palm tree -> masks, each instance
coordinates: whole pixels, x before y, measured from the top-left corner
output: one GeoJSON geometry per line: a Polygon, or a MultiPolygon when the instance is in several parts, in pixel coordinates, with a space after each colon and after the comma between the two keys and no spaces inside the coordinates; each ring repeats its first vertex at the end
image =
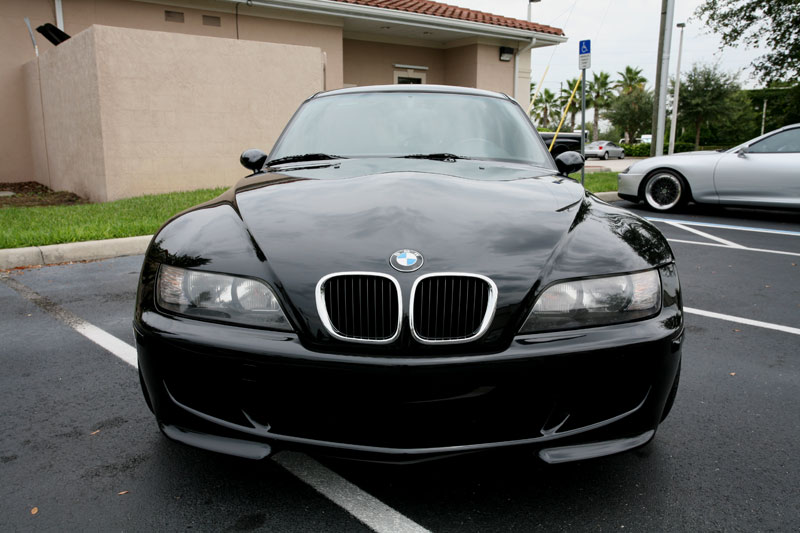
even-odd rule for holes
{"type": "Polygon", "coordinates": [[[548,128],[553,115],[558,108],[558,99],[555,93],[545,88],[540,93],[532,111],[532,115],[537,121],[537,127],[548,128]]]}
{"type": "Polygon", "coordinates": [[[643,69],[626,66],[624,72],[618,72],[619,78],[614,84],[614,88],[618,90],[620,95],[628,95],[637,90],[643,90],[647,81],[645,77],[641,75],[643,69]]]}
{"type": "Polygon", "coordinates": [[[598,73],[593,73],[593,78],[588,87],[587,103],[587,107],[591,105],[594,109],[594,115],[593,122],[594,124],[593,137],[594,142],[599,139],[599,123],[601,111],[609,106],[613,95],[609,74],[602,71],[598,73]]]}
{"type": "MultiPolygon", "coordinates": [[[[561,110],[565,109],[574,88],[579,78],[567,79],[561,89],[559,101],[560,99],[561,110]]],[[[573,99],[569,109],[570,124],[570,128],[573,132],[575,128],[576,115],[581,109],[580,93],[577,91],[573,99]]]]}
{"type": "MultiPolygon", "coordinates": [[[[642,95],[645,90],[645,86],[647,79],[641,75],[642,69],[626,66],[624,72],[618,72],[619,78],[614,84],[614,88],[618,91],[618,98],[625,98],[633,115],[638,115],[638,107],[643,98],[642,95]]],[[[630,142],[633,138],[631,132],[626,129],[624,133],[625,142],[630,142]]]]}

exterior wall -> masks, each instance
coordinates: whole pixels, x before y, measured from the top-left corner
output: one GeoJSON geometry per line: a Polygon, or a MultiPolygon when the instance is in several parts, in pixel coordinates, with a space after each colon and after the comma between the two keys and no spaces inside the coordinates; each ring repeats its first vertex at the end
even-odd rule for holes
{"type": "Polygon", "coordinates": [[[445,83],[449,85],[453,85],[477,88],[478,79],[477,44],[456,47],[445,50],[446,72],[445,83]]]}
{"type": "Polygon", "coordinates": [[[107,195],[99,100],[100,96],[97,80],[96,57],[96,44],[90,32],[71,40],[41,55],[37,69],[41,78],[41,96],[36,86],[31,86],[28,100],[32,101],[40,97],[42,115],[31,117],[31,124],[44,121],[44,150],[34,154],[46,160],[36,162],[36,168],[42,169],[51,168],[47,182],[56,190],[68,190],[82,196],[94,199],[105,199],[107,195]]]}
{"type": "MultiPolygon", "coordinates": [[[[531,65],[531,51],[527,50],[526,52],[519,54],[518,63],[518,74],[516,82],[517,86],[517,95],[516,99],[522,108],[527,112],[530,104],[530,86],[532,82],[531,78],[532,74],[531,65]]],[[[513,97],[513,93],[508,93],[513,97]]]]}
{"type": "Polygon", "coordinates": [[[477,78],[477,87],[483,89],[501,92],[513,96],[514,76],[514,60],[505,62],[499,60],[499,46],[495,45],[477,44],[477,63],[478,67],[477,78]]]}
{"type": "Polygon", "coordinates": [[[392,84],[394,77],[394,64],[402,64],[418,66],[427,66],[426,79],[427,84],[445,84],[445,51],[440,49],[365,41],[345,38],[343,47],[344,83],[361,86],[372,85],[392,84]]]}
{"type": "MultiPolygon", "coordinates": [[[[23,65],[35,58],[33,46],[23,17],[29,17],[33,28],[46,22],[54,22],[53,2],[49,0],[1,0],[0,5],[0,66],[0,164],[0,181],[25,181],[32,180],[32,150],[29,140],[31,135],[27,111],[25,75],[23,73],[23,65]]],[[[54,47],[37,33],[37,41],[41,53],[54,47]]]]}
{"type": "MultiPolygon", "coordinates": [[[[23,69],[23,65],[36,58],[23,18],[29,16],[33,29],[47,21],[55,25],[54,0],[1,0],[0,5],[0,50],[0,118],[3,126],[0,130],[0,181],[41,181],[41,169],[35,167],[34,159],[37,143],[42,144],[40,128],[29,120],[29,107],[36,103],[25,99],[33,95],[26,87],[33,74],[23,69]]],[[[64,0],[63,5],[65,32],[74,36],[94,24],[236,39],[237,33],[234,4],[197,1],[198,6],[206,5],[209,9],[177,7],[154,3],[123,0],[64,0]],[[165,10],[184,12],[184,23],[165,21],[165,10]],[[202,15],[220,17],[220,26],[207,26],[203,24],[202,15]]],[[[342,29],[334,19],[306,22],[268,18],[271,12],[241,3],[239,9],[239,39],[244,40],[313,46],[323,50],[327,57],[325,88],[330,89],[342,87],[342,29]]],[[[41,55],[54,47],[40,34],[35,33],[41,55]]],[[[282,77],[282,72],[272,72],[273,77],[282,77]]]]}
{"type": "Polygon", "coordinates": [[[23,68],[26,91],[25,99],[27,104],[27,116],[25,121],[29,132],[30,144],[25,144],[25,138],[20,139],[19,143],[30,147],[32,163],[32,167],[24,169],[27,179],[38,182],[52,188],[46,154],[44,115],[42,109],[41,85],[39,79],[39,61],[33,60],[26,64],[23,68]]]}
{"type": "MultiPolygon", "coordinates": [[[[52,187],[61,190],[70,190],[98,202],[139,195],[230,185],[246,173],[237,160],[243,149],[258,147],[268,150],[298,105],[307,97],[322,89],[322,50],[315,48],[98,26],[94,26],[40,57],[41,87],[46,130],[47,162],[36,167],[49,167],[52,187]],[[276,72],[292,71],[291,77],[274,76],[276,72]]],[[[29,92],[35,96],[38,87],[31,86],[29,92]]]]}

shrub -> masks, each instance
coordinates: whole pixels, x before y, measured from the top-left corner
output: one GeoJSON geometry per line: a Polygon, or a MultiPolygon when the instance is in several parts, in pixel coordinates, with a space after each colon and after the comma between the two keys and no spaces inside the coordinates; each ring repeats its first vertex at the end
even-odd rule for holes
{"type": "Polygon", "coordinates": [[[650,157],[650,143],[631,144],[627,144],[623,143],[619,145],[625,150],[625,155],[631,157],[650,157]]]}
{"type": "MultiPolygon", "coordinates": [[[[632,144],[634,145],[621,143],[620,145],[625,151],[626,156],[633,157],[649,157],[650,153],[651,145],[648,143],[632,144]]],[[[694,147],[693,143],[687,142],[675,142],[674,149],[674,153],[694,151],[694,147]]],[[[668,144],[665,144],[663,153],[668,154],[668,144]]]]}

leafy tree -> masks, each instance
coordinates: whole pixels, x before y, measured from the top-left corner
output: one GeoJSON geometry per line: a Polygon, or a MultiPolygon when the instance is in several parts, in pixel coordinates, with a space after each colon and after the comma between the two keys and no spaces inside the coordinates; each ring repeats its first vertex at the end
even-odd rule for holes
{"type": "Polygon", "coordinates": [[[532,116],[536,119],[537,125],[543,128],[549,128],[553,115],[557,113],[558,107],[558,99],[555,93],[545,88],[539,94],[532,110],[532,116]]]}
{"type": "Polygon", "coordinates": [[[609,74],[602,71],[598,73],[593,73],[593,80],[588,84],[587,107],[593,107],[594,111],[593,124],[594,122],[593,140],[598,140],[599,125],[599,121],[601,117],[601,111],[609,107],[613,94],[609,74]]]}
{"type": "Polygon", "coordinates": [[[614,84],[614,88],[619,91],[619,95],[628,95],[637,90],[644,90],[647,79],[641,75],[643,69],[626,66],[624,72],[618,72],[619,78],[614,84]]]}
{"type": "Polygon", "coordinates": [[[767,132],[791,124],[800,123],[800,84],[792,85],[788,83],[773,83],[767,88],[745,91],[750,99],[752,107],[759,117],[758,126],[750,137],[760,134],[760,118],[764,107],[764,103],[766,99],[765,132],[767,132]]]}
{"type": "Polygon", "coordinates": [[[727,111],[715,120],[707,124],[707,129],[702,132],[705,144],[711,144],[721,146],[734,146],[758,135],[760,131],[760,109],[756,112],[746,91],[739,90],[732,93],[726,100],[727,111]]]}
{"type": "Polygon", "coordinates": [[[742,43],[749,48],[763,47],[770,50],[754,62],[754,69],[763,81],[780,81],[800,78],[800,0],[705,0],[696,10],[696,15],[702,18],[707,26],[722,37],[722,46],[735,46],[742,43]]]}
{"type": "Polygon", "coordinates": [[[613,124],[620,127],[624,132],[625,140],[629,142],[651,128],[653,101],[654,97],[651,91],[643,89],[636,89],[627,94],[621,94],[614,99],[605,115],[613,124]]]}
{"type": "Polygon", "coordinates": [[[680,94],[679,112],[680,118],[691,123],[695,130],[694,148],[699,149],[701,129],[704,124],[716,121],[730,112],[732,105],[731,98],[740,88],[734,76],[720,71],[717,66],[699,65],[695,64],[682,82],[680,94]]]}

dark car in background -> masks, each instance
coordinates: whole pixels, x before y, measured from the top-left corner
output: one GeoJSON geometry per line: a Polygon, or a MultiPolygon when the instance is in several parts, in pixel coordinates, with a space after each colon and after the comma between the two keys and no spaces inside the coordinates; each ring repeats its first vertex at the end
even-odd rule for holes
{"type": "Polygon", "coordinates": [[[284,448],[306,449],[332,455],[379,461],[408,462],[486,450],[528,447],[550,464],[623,452],[648,443],[671,408],[677,390],[684,328],[680,287],[673,253],[659,230],[641,218],[597,199],[566,175],[581,168],[582,158],[571,152],[552,158],[522,108],[506,95],[473,89],[427,85],[363,87],[319,93],[302,104],[268,155],[251,149],[241,159],[252,172],[219,197],[172,217],[154,236],[145,257],[138,288],[134,324],[142,389],[163,433],[172,439],[209,450],[257,459],[284,448]]]}
{"type": "MultiPolygon", "coordinates": [[[[556,132],[538,132],[548,149],[555,137],[555,143],[550,151],[553,157],[555,157],[567,151],[572,151],[580,153],[581,139],[581,132],[559,132],[556,137],[556,132]]],[[[588,144],[586,140],[584,144],[588,144]]]]}

